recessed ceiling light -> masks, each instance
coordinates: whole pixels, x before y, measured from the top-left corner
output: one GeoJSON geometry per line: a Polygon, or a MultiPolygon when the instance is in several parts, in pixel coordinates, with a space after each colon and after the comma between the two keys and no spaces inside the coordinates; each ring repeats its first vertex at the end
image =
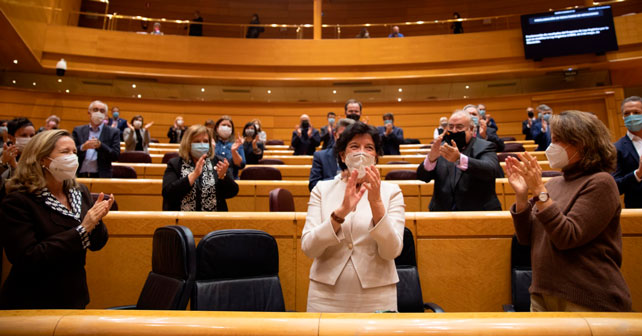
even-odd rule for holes
{"type": "Polygon", "coordinates": [[[466,85],[465,88],[468,89],[469,89],[469,85],[466,85]]]}
{"type": "Polygon", "coordinates": [[[63,82],[62,81],[61,77],[60,79],[59,77],[57,81],[59,82],[57,83],[59,83],[63,82]]]}
{"type": "Polygon", "coordinates": [[[136,84],[132,84],[132,88],[136,88],[136,84]]]}
{"type": "Polygon", "coordinates": [[[18,60],[16,59],[14,59],[13,62],[14,64],[18,64],[18,60]]]}
{"type": "Polygon", "coordinates": [[[71,91],[68,89],[66,89],[65,92],[68,93],[71,91]]]}
{"type": "Polygon", "coordinates": [[[404,89],[400,88],[399,87],[398,92],[403,92],[403,90],[404,89]]]}
{"type": "Polygon", "coordinates": [[[335,90],[332,91],[334,95],[335,94],[338,92],[335,90]]]}
{"type": "Polygon", "coordinates": [[[402,101],[402,98],[397,98],[397,101],[400,102],[402,101]]]}
{"type": "Polygon", "coordinates": [[[201,88],[201,92],[205,92],[205,88],[201,88]]]}
{"type": "Polygon", "coordinates": [[[12,80],[12,83],[15,84],[17,83],[16,80],[12,80]]]}
{"type": "Polygon", "coordinates": [[[140,94],[137,95],[138,98],[142,98],[142,95],[140,94]]]}
{"type": "Polygon", "coordinates": [[[33,82],[32,85],[35,86],[36,86],[36,82],[33,82]]]}
{"type": "Polygon", "coordinates": [[[271,94],[271,90],[267,90],[267,94],[271,94]]]}
{"type": "Polygon", "coordinates": [[[463,96],[464,99],[467,99],[469,97],[467,96],[463,96]]]}

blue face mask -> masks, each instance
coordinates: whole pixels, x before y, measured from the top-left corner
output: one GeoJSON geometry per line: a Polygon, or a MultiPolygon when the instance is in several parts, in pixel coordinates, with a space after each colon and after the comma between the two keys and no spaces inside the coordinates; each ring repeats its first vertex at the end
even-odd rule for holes
{"type": "Polygon", "coordinates": [[[641,130],[642,130],[642,115],[640,114],[636,114],[638,115],[631,114],[624,119],[626,128],[630,131],[633,132],[637,132],[641,130]]]}
{"type": "Polygon", "coordinates": [[[335,122],[335,118],[328,118],[329,125],[330,124],[334,124],[335,122]]]}
{"type": "Polygon", "coordinates": [[[392,124],[392,120],[388,119],[386,120],[384,120],[384,125],[392,124]]]}
{"type": "Polygon", "coordinates": [[[118,119],[119,117],[119,112],[114,112],[112,115],[114,119],[118,119]]]}
{"type": "Polygon", "coordinates": [[[486,110],[482,109],[480,109],[479,112],[480,116],[483,117],[485,116],[486,112],[486,110]]]}
{"type": "Polygon", "coordinates": [[[472,121],[474,122],[475,126],[479,126],[479,118],[475,116],[472,116],[472,121]]]}
{"type": "Polygon", "coordinates": [[[543,114],[542,117],[542,119],[548,122],[549,121],[551,116],[553,115],[551,114],[543,114]]]}
{"type": "Polygon", "coordinates": [[[191,155],[195,158],[199,158],[203,155],[207,154],[208,153],[210,149],[210,145],[207,143],[192,143],[191,146],[191,155]]]}

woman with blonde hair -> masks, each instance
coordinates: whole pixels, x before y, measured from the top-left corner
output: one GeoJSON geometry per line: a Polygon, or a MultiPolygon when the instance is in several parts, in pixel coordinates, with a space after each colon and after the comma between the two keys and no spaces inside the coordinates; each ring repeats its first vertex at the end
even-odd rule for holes
{"type": "Polygon", "coordinates": [[[544,183],[541,174],[541,168],[534,157],[527,153],[520,155],[521,162],[512,157],[506,160],[507,177],[516,194],[516,201],[511,210],[518,241],[522,244],[531,246],[532,275],[531,294],[531,311],[631,311],[632,305],[630,292],[620,270],[622,259],[622,237],[620,223],[621,206],[617,185],[609,172],[615,169],[616,151],[610,139],[609,129],[592,114],[578,111],[566,111],[550,118],[551,143],[545,152],[551,167],[562,170],[564,176],[556,177],[544,183]]]}
{"type": "Polygon", "coordinates": [[[7,257],[12,264],[11,271],[0,292],[0,309],[83,309],[90,302],[84,266],[87,248],[93,251],[99,250],[106,244],[108,237],[107,229],[101,220],[109,211],[113,202],[113,194],[108,201],[101,192],[95,204],[87,187],[78,183],[75,179],[78,162],[74,140],[66,130],[48,130],[35,135],[24,149],[14,175],[6,184],[7,194],[0,208],[0,215],[3,219],[0,225],[0,235],[7,257]]]}
{"type": "Polygon", "coordinates": [[[162,191],[163,199],[163,210],[168,211],[228,211],[226,199],[234,197],[238,192],[238,186],[234,180],[232,171],[226,158],[215,156],[212,146],[212,137],[207,127],[200,125],[193,125],[187,129],[179,147],[179,156],[169,160],[164,174],[162,191]]]}

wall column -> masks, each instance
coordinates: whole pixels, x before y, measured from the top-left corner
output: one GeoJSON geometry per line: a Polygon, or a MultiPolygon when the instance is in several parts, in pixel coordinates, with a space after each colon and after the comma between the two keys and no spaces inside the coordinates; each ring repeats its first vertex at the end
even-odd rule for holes
{"type": "Polygon", "coordinates": [[[318,40],[322,39],[322,0],[313,0],[313,38],[314,40],[318,40]]]}

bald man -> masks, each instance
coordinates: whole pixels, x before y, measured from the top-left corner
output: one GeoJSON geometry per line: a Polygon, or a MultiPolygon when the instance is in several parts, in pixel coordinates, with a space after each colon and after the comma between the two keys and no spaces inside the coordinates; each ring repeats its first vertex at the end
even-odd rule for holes
{"type": "Polygon", "coordinates": [[[296,125],[292,135],[291,145],[294,149],[294,155],[313,155],[317,146],[319,145],[321,141],[319,131],[312,127],[309,116],[306,114],[300,115],[300,123],[296,125]]]}

